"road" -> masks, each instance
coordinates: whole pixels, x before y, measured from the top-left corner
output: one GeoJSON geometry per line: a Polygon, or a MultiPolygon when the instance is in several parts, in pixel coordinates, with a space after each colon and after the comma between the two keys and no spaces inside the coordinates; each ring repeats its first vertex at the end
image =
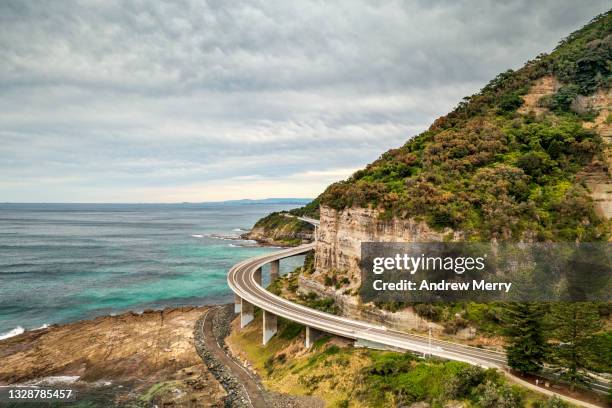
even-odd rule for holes
{"type": "Polygon", "coordinates": [[[506,358],[505,353],[438,340],[431,340],[431,345],[428,337],[400,332],[388,329],[382,326],[321,312],[289,301],[273,294],[257,283],[255,276],[255,270],[272,261],[305,253],[315,248],[313,243],[300,246],[248,259],[239,263],[230,269],[228,276],[228,283],[230,287],[238,296],[254,305],[274,314],[325,332],[352,339],[358,339],[406,350],[414,351],[489,368],[506,368],[506,358]]]}
{"type": "MultiPolygon", "coordinates": [[[[389,329],[383,326],[321,312],[292,302],[275,295],[263,288],[256,280],[255,273],[257,269],[270,262],[305,253],[314,249],[315,244],[312,243],[248,259],[233,266],[228,273],[228,283],[233,292],[241,298],[258,307],[276,315],[325,332],[347,338],[366,341],[452,360],[464,362],[486,368],[497,368],[503,370],[512,377],[507,371],[507,362],[505,353],[430,338],[426,336],[410,334],[389,329]]],[[[597,407],[595,405],[557,394],[561,398],[574,404],[586,407],[597,407]]],[[[541,388],[515,377],[516,381],[535,390],[549,394],[553,392],[541,388]]],[[[304,221],[311,222],[303,217],[298,217],[304,221]]]]}

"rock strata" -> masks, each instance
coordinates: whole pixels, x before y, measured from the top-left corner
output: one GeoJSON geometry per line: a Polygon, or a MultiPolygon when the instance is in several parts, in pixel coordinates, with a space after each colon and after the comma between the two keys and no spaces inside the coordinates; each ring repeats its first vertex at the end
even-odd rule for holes
{"type": "Polygon", "coordinates": [[[93,406],[142,405],[205,407],[221,407],[225,396],[225,391],[202,362],[193,347],[193,326],[206,308],[187,307],[146,312],[139,314],[130,312],[116,316],[108,316],[27,332],[0,342],[0,385],[32,383],[44,383],[50,381],[68,382],[71,386],[79,389],[79,402],[93,406]]]}

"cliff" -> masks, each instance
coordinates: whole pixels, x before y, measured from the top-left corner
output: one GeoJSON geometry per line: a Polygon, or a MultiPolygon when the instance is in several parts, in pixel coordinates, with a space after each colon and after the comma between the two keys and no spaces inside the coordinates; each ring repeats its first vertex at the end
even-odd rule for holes
{"type": "MultiPolygon", "coordinates": [[[[551,54],[541,54],[520,69],[501,73],[476,94],[464,98],[452,112],[436,120],[427,131],[411,138],[402,146],[382,154],[379,159],[353,174],[349,179],[329,186],[316,201],[302,210],[320,203],[321,212],[336,211],[334,218],[341,224],[359,209],[365,217],[376,217],[369,228],[373,231],[382,226],[386,232],[389,224],[400,228],[409,219],[407,226],[424,223],[435,232],[459,231],[460,238],[475,240],[601,241],[610,239],[611,142],[610,89],[610,61],[612,57],[612,12],[594,18],[591,23],[562,40],[551,54]],[[394,222],[380,224],[378,219],[394,222]]],[[[282,222],[261,232],[273,235],[284,227],[282,222]]],[[[331,225],[323,225],[321,234],[334,233],[331,225]]],[[[403,240],[405,232],[396,236],[403,240]]],[[[384,232],[379,239],[387,239],[384,232]]],[[[333,267],[336,260],[328,260],[333,267]]]]}
{"type": "MultiPolygon", "coordinates": [[[[365,306],[372,320],[393,319],[381,310],[373,312],[355,296],[360,283],[359,265],[360,243],[366,241],[422,242],[447,240],[602,241],[611,240],[612,176],[612,128],[610,78],[610,61],[612,57],[612,13],[608,12],[561,41],[552,53],[540,55],[518,70],[501,73],[476,94],[465,98],[453,111],[435,121],[427,131],[411,138],[402,146],[382,154],[379,159],[353,174],[349,179],[329,186],[318,199],[320,220],[314,272],[300,276],[300,289],[335,298],[345,314],[362,317],[365,306]]],[[[398,319],[408,328],[421,325],[418,321],[410,316],[398,319]]],[[[277,232],[272,228],[261,232],[274,236],[277,232]]]]}

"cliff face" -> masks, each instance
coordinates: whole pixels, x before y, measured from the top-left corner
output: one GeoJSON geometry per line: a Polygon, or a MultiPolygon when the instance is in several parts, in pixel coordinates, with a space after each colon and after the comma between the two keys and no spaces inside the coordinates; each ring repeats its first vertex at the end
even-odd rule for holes
{"type": "Polygon", "coordinates": [[[350,287],[358,287],[360,283],[360,272],[359,265],[362,242],[374,241],[381,242],[416,242],[441,241],[445,238],[460,239],[462,235],[449,229],[439,232],[432,229],[423,221],[417,221],[413,219],[402,219],[394,218],[387,220],[381,218],[381,212],[375,209],[361,208],[350,208],[338,211],[331,208],[322,206],[320,210],[320,225],[317,238],[315,256],[315,273],[312,277],[321,279],[329,270],[336,274],[346,275],[351,282],[350,287]]]}
{"type": "MultiPolygon", "coordinates": [[[[371,241],[394,242],[440,241],[445,238],[460,239],[461,235],[448,229],[442,232],[434,231],[423,221],[393,218],[389,220],[382,219],[380,210],[361,208],[352,208],[339,211],[324,206],[320,208],[320,225],[317,236],[315,255],[315,269],[312,274],[299,276],[299,290],[304,293],[314,293],[324,297],[332,298],[343,315],[350,317],[382,324],[401,330],[426,330],[432,324],[419,316],[410,308],[395,312],[384,311],[369,304],[364,305],[356,294],[361,282],[359,263],[361,254],[361,243],[371,241]],[[336,282],[336,286],[330,285],[331,281],[336,282]]],[[[433,324],[433,330],[442,331],[442,326],[433,324]]],[[[467,332],[465,337],[471,337],[467,332]]]]}
{"type": "Polygon", "coordinates": [[[589,97],[585,97],[579,98],[574,102],[576,110],[591,110],[599,112],[598,114],[592,121],[584,122],[583,126],[596,132],[602,139],[604,145],[603,156],[602,160],[595,160],[578,175],[585,183],[589,188],[597,211],[599,215],[608,220],[612,218],[612,120],[610,111],[612,106],[612,90],[608,89],[607,91],[600,91],[589,97]]]}

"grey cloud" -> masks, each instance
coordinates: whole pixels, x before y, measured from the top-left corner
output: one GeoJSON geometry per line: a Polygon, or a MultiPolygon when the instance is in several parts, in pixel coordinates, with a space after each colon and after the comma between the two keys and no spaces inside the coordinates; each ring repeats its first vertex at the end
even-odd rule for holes
{"type": "MultiPolygon", "coordinates": [[[[6,1],[0,4],[0,151],[0,201],[35,201],[45,197],[57,201],[106,200],[108,189],[124,191],[122,201],[143,201],[129,194],[131,187],[177,188],[177,201],[181,201],[179,186],[220,185],[242,176],[256,176],[257,180],[280,181],[316,170],[336,175],[335,169],[359,168],[388,148],[398,146],[456,104],[464,96],[475,92],[499,71],[517,67],[540,52],[552,49],[558,40],[607,8],[605,1],[478,2],[458,1],[383,2],[185,1],[171,2],[6,1]]],[[[329,181],[329,176],[320,177],[320,189],[329,181]]]]}

